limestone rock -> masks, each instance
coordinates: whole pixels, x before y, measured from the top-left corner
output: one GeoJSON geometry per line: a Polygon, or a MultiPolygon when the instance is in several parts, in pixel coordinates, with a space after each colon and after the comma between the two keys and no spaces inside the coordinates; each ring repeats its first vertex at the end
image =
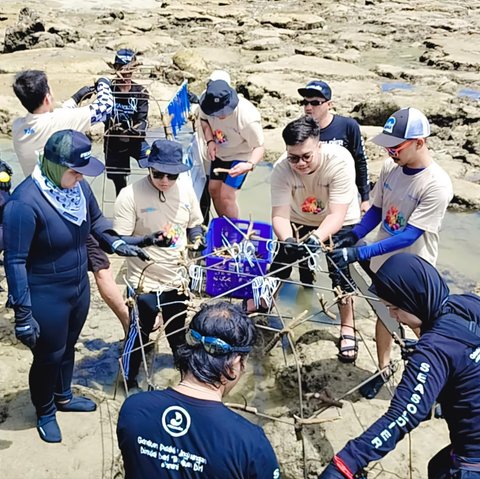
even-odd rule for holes
{"type": "Polygon", "coordinates": [[[204,59],[199,53],[192,49],[181,49],[174,54],[172,59],[175,66],[181,70],[189,73],[195,76],[201,75],[207,72],[208,68],[207,64],[204,59]]]}
{"type": "Polygon", "coordinates": [[[17,24],[7,29],[5,33],[4,46],[4,53],[8,53],[20,50],[25,50],[30,48],[37,43],[37,38],[33,35],[38,32],[45,32],[45,26],[39,15],[33,10],[27,7],[20,11],[17,24]]]}
{"type": "Polygon", "coordinates": [[[392,99],[372,99],[356,104],[352,111],[352,117],[356,119],[359,122],[365,125],[383,125],[392,113],[399,109],[401,107],[392,99]]]}

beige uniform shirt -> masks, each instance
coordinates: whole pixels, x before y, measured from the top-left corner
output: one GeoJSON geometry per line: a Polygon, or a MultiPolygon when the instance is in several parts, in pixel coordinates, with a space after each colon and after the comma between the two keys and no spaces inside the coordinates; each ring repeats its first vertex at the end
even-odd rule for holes
{"type": "Polygon", "coordinates": [[[114,230],[120,235],[147,235],[164,229],[167,224],[175,231],[174,245],[167,248],[153,246],[144,248],[155,263],[145,268],[149,264],[136,257],[127,258],[127,274],[128,280],[133,287],[137,288],[141,285],[140,292],[165,291],[175,289],[180,286],[181,282],[178,275],[188,272],[179,265],[187,243],[186,229],[202,224],[203,219],[198,201],[188,178],[181,174],[175,184],[165,193],[165,202],[160,201],[159,191],[150,183],[148,176],[122,189],[115,203],[113,226],[114,230]]]}
{"type": "Polygon", "coordinates": [[[271,178],[271,191],[272,207],[290,205],[290,221],[303,225],[314,226],[319,226],[330,212],[328,204],[349,204],[348,210],[343,224],[347,225],[356,224],[360,218],[360,211],[358,197],[358,192],[355,182],[355,168],[354,161],[348,150],[341,146],[332,144],[322,144],[320,164],[319,168],[311,174],[306,176],[299,176],[290,165],[286,157],[286,153],[281,156],[274,166],[271,178]]]}
{"type": "Polygon", "coordinates": [[[41,153],[47,141],[53,133],[62,130],[71,129],[83,132],[89,129],[91,122],[91,112],[89,106],[77,108],[62,108],[56,109],[52,112],[37,114],[28,113],[25,117],[19,118],[14,121],[12,127],[12,132],[14,149],[25,176],[29,176],[37,163],[39,154],[41,153]]]}
{"type": "Polygon", "coordinates": [[[249,161],[253,149],[264,144],[264,138],[260,114],[254,105],[240,95],[239,102],[233,113],[227,117],[223,119],[213,116],[208,116],[200,109],[200,118],[208,121],[213,133],[213,137],[217,147],[217,157],[225,161],[232,161],[236,160],[245,161],[249,161]]]}
{"type": "Polygon", "coordinates": [[[418,255],[432,264],[437,264],[439,233],[447,207],[453,196],[453,190],[451,181],[448,175],[438,164],[434,162],[422,171],[414,175],[408,175],[404,173],[403,168],[395,164],[391,157],[384,162],[379,179],[372,193],[372,205],[382,209],[382,222],[375,240],[379,241],[399,233],[409,224],[425,231],[423,234],[409,247],[379,256],[371,258],[370,267],[375,273],[389,257],[400,252],[406,252],[418,255]]]}

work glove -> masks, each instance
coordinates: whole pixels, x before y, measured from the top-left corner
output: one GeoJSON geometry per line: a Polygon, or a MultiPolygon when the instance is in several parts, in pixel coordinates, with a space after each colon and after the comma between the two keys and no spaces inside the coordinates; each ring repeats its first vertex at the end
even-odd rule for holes
{"type": "Polygon", "coordinates": [[[358,242],[359,238],[351,229],[347,231],[341,231],[335,235],[334,248],[341,248],[350,247],[354,245],[358,242]]]}
{"type": "Polygon", "coordinates": [[[404,346],[401,346],[401,356],[403,360],[409,360],[409,359],[414,352],[415,351],[418,340],[414,339],[402,339],[404,346]]]}
{"type": "Polygon", "coordinates": [[[351,263],[355,262],[359,260],[358,253],[358,248],[344,248],[346,247],[340,249],[336,249],[326,255],[336,264],[339,269],[343,269],[347,267],[351,263]]]}
{"type": "Polygon", "coordinates": [[[0,161],[0,190],[4,191],[9,192],[11,188],[11,177],[13,173],[13,172],[10,166],[5,161],[1,160],[0,161]]]}
{"type": "Polygon", "coordinates": [[[200,234],[191,239],[192,245],[188,248],[196,251],[202,251],[206,249],[207,245],[206,239],[204,235],[200,234]]]}
{"type": "Polygon", "coordinates": [[[167,247],[171,246],[172,242],[172,238],[166,237],[162,231],[158,231],[156,232],[139,238],[139,243],[133,243],[137,246],[142,247],[148,246],[167,247]]]}
{"type": "Polygon", "coordinates": [[[85,100],[91,97],[96,91],[95,87],[93,86],[85,86],[81,88],[74,94],[70,97],[74,100],[77,105],[83,100],[85,99],[85,100]]]}
{"type": "MultiPolygon", "coordinates": [[[[321,248],[320,240],[319,239],[316,235],[312,234],[312,235],[308,237],[308,238],[303,244],[307,247],[308,247],[308,251],[312,252],[313,253],[317,253],[321,248]]],[[[307,251],[307,248],[304,250],[307,251]]]]}
{"type": "Polygon", "coordinates": [[[15,313],[15,335],[18,340],[31,349],[35,347],[37,341],[40,335],[40,329],[39,325],[32,315],[31,311],[26,308],[19,308],[15,313]]]}
{"type": "Polygon", "coordinates": [[[128,244],[122,240],[118,240],[113,243],[112,248],[115,253],[121,256],[132,257],[136,256],[140,258],[140,259],[144,261],[148,261],[152,258],[140,247],[135,245],[128,244]]]}
{"type": "Polygon", "coordinates": [[[98,93],[99,87],[102,84],[106,84],[104,85],[108,86],[111,90],[112,84],[111,80],[105,77],[100,77],[95,83],[95,88],[98,93]]]}
{"type": "Polygon", "coordinates": [[[298,243],[296,239],[292,237],[289,237],[284,240],[283,247],[286,255],[293,260],[298,259],[304,257],[304,250],[303,246],[298,243]]]}

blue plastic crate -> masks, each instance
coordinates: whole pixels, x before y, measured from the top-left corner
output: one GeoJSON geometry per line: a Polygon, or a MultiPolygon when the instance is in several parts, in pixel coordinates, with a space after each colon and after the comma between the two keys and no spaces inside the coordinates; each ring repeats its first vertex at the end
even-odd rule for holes
{"type": "MultiPolygon", "coordinates": [[[[273,238],[272,226],[266,223],[254,222],[253,227],[253,234],[266,241],[250,240],[255,247],[256,257],[251,266],[247,260],[240,261],[236,264],[235,260],[222,257],[210,256],[206,258],[206,291],[208,295],[217,296],[244,284],[252,281],[255,276],[261,276],[265,274],[272,259],[271,254],[267,248],[267,241],[273,238]]],[[[235,219],[230,220],[236,227],[232,226],[225,218],[216,218],[211,222],[207,236],[207,254],[212,253],[214,249],[223,247],[222,237],[226,238],[230,244],[240,243],[244,240],[243,236],[236,228],[246,234],[250,221],[235,219]]],[[[244,287],[238,289],[227,296],[238,298],[252,298],[252,288],[249,284],[244,287]]]]}

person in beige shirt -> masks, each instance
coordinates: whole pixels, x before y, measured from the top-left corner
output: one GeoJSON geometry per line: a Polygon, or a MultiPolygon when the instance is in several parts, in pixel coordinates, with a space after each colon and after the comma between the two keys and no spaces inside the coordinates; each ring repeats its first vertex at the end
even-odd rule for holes
{"type": "MultiPolygon", "coordinates": [[[[355,182],[355,165],[351,154],[343,146],[320,143],[320,127],[316,120],[309,116],[304,116],[287,124],[282,134],[288,151],[275,163],[271,178],[272,218],[273,228],[281,246],[272,263],[270,270],[273,275],[282,279],[288,279],[293,268],[284,266],[305,258],[299,263],[300,281],[307,287],[313,284],[315,278],[314,273],[306,265],[311,253],[315,255],[320,249],[320,243],[327,241],[331,235],[334,241],[339,231],[350,231],[360,218],[360,211],[357,188],[355,182]],[[303,245],[295,239],[293,228],[297,229],[299,238],[310,235],[303,245]]],[[[350,297],[339,302],[341,329],[339,344],[339,359],[344,362],[352,362],[356,359],[357,349],[353,318],[353,304],[350,297]]],[[[329,263],[328,268],[333,287],[340,286],[343,291],[350,292],[354,290],[348,267],[338,271],[329,263]]]]}
{"type": "MultiPolygon", "coordinates": [[[[115,202],[113,228],[117,234],[128,236],[132,235],[139,236],[149,235],[161,231],[165,241],[164,247],[151,246],[144,249],[153,261],[146,268],[144,262],[131,258],[127,258],[127,280],[137,295],[138,313],[143,344],[147,343],[157,316],[161,311],[169,344],[174,354],[185,338],[185,333],[182,329],[185,323],[188,280],[188,273],[182,263],[187,246],[200,251],[206,246],[201,224],[203,219],[198,201],[189,179],[178,175],[190,168],[182,162],[183,154],[181,143],[168,140],[158,140],[153,143],[149,157],[142,165],[148,169],[148,175],[135,183],[122,189],[115,202]]],[[[128,389],[138,388],[137,376],[141,362],[140,339],[135,321],[131,321],[122,358],[124,372],[128,389]]],[[[135,310],[131,309],[131,314],[135,315],[135,310]]]]}
{"type": "MultiPolygon", "coordinates": [[[[344,234],[338,241],[331,257],[340,268],[357,261],[373,276],[386,260],[391,256],[401,252],[416,254],[435,266],[437,258],[440,228],[448,205],[453,196],[452,184],[448,175],[434,160],[427,145],[427,138],[430,134],[430,126],[428,120],[422,112],[414,108],[403,108],[392,114],[384,125],[383,131],[371,141],[385,148],[389,156],[384,164],[372,195],[372,205],[360,223],[351,231],[344,234]],[[358,241],[380,224],[374,243],[367,245],[355,246],[358,241]]],[[[389,363],[393,337],[383,322],[390,326],[386,317],[376,323],[376,337],[377,353],[380,369],[386,368],[389,363]]],[[[390,375],[386,372],[375,377],[360,390],[361,394],[368,399],[375,397],[390,375]]]]}
{"type": "Polygon", "coordinates": [[[208,189],[218,216],[226,216],[232,218],[239,218],[239,208],[237,202],[237,194],[244,182],[248,173],[262,160],[264,152],[264,139],[260,114],[253,104],[237,94],[227,81],[227,76],[222,79],[212,79],[208,82],[206,90],[200,99],[200,116],[202,128],[207,147],[208,158],[211,162],[208,189]],[[218,172],[217,167],[226,171],[218,172]]]}

